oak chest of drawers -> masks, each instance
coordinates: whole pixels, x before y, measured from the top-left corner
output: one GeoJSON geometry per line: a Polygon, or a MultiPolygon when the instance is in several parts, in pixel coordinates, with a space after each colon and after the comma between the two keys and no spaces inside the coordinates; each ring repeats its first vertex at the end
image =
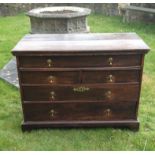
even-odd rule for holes
{"type": "Polygon", "coordinates": [[[26,35],[16,46],[12,51],[16,57],[20,88],[24,121],[23,120],[22,127],[23,130],[28,130],[36,128],[72,127],[128,127],[131,129],[139,129],[139,123],[137,118],[143,69],[144,59],[144,55],[149,51],[149,47],[134,33],[91,33],[89,34],[52,34],[46,35],[42,34],[26,35]]]}

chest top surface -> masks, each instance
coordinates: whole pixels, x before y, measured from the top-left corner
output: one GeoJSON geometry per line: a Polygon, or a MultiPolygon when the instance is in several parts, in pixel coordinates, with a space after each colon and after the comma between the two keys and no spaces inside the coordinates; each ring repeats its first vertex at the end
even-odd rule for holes
{"type": "Polygon", "coordinates": [[[88,52],[90,53],[96,51],[101,53],[102,52],[121,51],[126,52],[128,51],[137,52],[137,51],[145,53],[150,50],[146,43],[135,33],[89,33],[87,34],[29,34],[24,36],[18,43],[11,52],[15,55],[16,55],[24,53],[30,54],[36,54],[39,52],[43,54],[43,53],[48,52],[66,53],[82,51],[83,52],[88,52]]]}

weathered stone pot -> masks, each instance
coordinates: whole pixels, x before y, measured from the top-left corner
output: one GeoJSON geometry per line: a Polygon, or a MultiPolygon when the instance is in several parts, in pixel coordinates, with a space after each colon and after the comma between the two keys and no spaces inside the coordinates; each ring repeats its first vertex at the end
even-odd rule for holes
{"type": "Polygon", "coordinates": [[[76,7],[70,7],[67,6],[63,7],[50,7],[34,9],[28,12],[27,14],[30,18],[31,24],[31,33],[47,34],[52,33],[79,33],[88,32],[89,30],[88,26],[87,25],[87,21],[86,17],[90,14],[91,10],[86,8],[76,7]]]}

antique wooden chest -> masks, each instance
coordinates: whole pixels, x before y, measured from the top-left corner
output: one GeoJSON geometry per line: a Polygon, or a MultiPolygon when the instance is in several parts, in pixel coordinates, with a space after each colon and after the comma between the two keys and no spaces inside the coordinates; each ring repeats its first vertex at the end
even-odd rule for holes
{"type": "Polygon", "coordinates": [[[149,51],[149,47],[134,33],[92,33],[88,34],[48,34],[50,35],[40,34],[26,35],[16,46],[11,52],[16,56],[20,88],[24,121],[22,124],[22,130],[28,130],[36,128],[74,127],[127,127],[136,130],[139,128],[139,122],[137,118],[142,78],[144,59],[144,55],[149,51]]]}

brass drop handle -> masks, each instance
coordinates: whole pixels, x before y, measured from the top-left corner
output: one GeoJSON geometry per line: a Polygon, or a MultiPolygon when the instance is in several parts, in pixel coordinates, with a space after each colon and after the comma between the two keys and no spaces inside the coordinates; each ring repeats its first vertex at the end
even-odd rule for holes
{"type": "Polygon", "coordinates": [[[113,82],[114,77],[112,76],[114,75],[109,74],[111,75],[108,75],[107,79],[109,82],[113,82]]]}
{"type": "Polygon", "coordinates": [[[53,83],[54,81],[54,76],[50,76],[48,77],[49,83],[53,83]]]}
{"type": "Polygon", "coordinates": [[[105,115],[109,117],[110,116],[112,112],[111,113],[111,109],[107,108],[109,109],[107,109],[104,111],[105,115]]]}
{"type": "Polygon", "coordinates": [[[53,118],[54,117],[56,113],[54,109],[51,109],[50,112],[50,117],[53,118]]]}
{"type": "Polygon", "coordinates": [[[53,66],[52,65],[52,60],[51,59],[47,59],[48,68],[49,67],[53,66]]]}
{"type": "Polygon", "coordinates": [[[56,92],[52,91],[50,93],[50,97],[53,101],[55,98],[55,93],[56,92]]]}
{"type": "Polygon", "coordinates": [[[108,91],[105,93],[106,97],[110,99],[112,95],[112,92],[110,91],[108,91]]]}
{"type": "Polygon", "coordinates": [[[109,65],[113,65],[113,58],[111,57],[108,58],[109,65]]]}

